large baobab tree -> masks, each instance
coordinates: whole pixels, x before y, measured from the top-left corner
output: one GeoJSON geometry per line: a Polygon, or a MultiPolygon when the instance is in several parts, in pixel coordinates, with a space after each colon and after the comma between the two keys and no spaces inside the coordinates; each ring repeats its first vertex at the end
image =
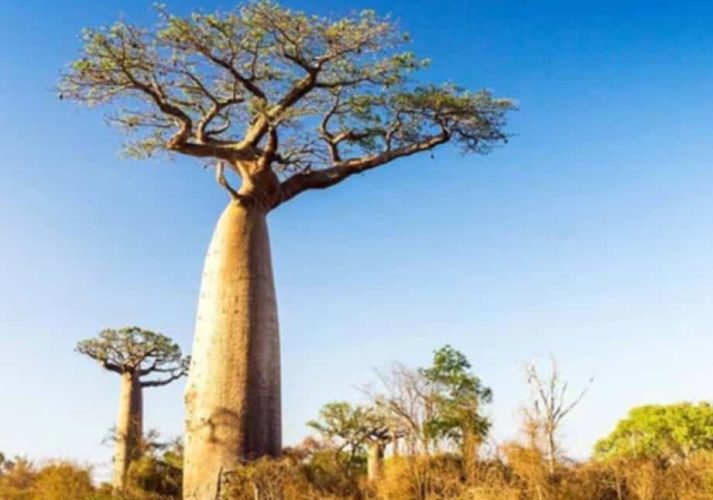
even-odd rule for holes
{"type": "Polygon", "coordinates": [[[174,16],[159,8],[159,23],[153,28],[143,28],[121,21],[107,28],[85,31],[83,54],[68,67],[59,84],[60,97],[89,105],[111,105],[109,120],[134,136],[125,149],[131,155],[148,156],[161,152],[195,157],[214,164],[217,181],[229,193],[229,202],[219,220],[206,259],[199,302],[191,372],[186,393],[186,428],[185,498],[212,498],[219,487],[220,477],[245,458],[281,453],[280,361],[277,313],[266,218],[270,211],[304,192],[331,187],[350,177],[449,142],[457,143],[464,153],[484,153],[506,138],[503,128],[506,112],[514,106],[510,100],[496,98],[488,91],[468,92],[455,86],[416,83],[410,75],[425,63],[400,48],[408,39],[393,22],[367,11],[340,19],[328,19],[286,9],[269,1],[256,1],[224,13],[174,16]],[[230,178],[239,177],[239,187],[230,178]]]}
{"type": "Polygon", "coordinates": [[[103,368],[120,375],[121,383],[118,418],[116,426],[116,435],[115,470],[113,482],[115,488],[120,489],[125,486],[128,468],[131,462],[139,458],[141,441],[143,436],[143,388],[164,386],[185,375],[188,368],[188,358],[182,356],[180,347],[166,336],[136,327],[127,327],[116,330],[108,329],[102,331],[97,338],[80,341],[75,349],[80,353],[86,355],[99,362],[103,368]]]}

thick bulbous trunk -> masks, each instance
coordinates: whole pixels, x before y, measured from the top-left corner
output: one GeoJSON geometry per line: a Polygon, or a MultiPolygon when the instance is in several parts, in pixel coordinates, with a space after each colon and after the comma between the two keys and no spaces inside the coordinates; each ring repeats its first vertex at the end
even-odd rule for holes
{"type": "Polygon", "coordinates": [[[383,471],[384,451],[384,444],[379,441],[373,441],[368,443],[367,454],[367,478],[369,482],[375,482],[382,478],[383,471]]]}
{"type": "Polygon", "coordinates": [[[126,372],[121,374],[121,383],[118,418],[116,428],[116,444],[113,485],[117,489],[122,489],[126,484],[127,473],[131,462],[139,458],[141,453],[141,440],[143,436],[143,408],[142,389],[138,374],[134,372],[126,372]]]}
{"type": "Polygon", "coordinates": [[[212,499],[218,497],[223,476],[238,466],[241,461],[266,456],[278,456],[281,451],[280,354],[276,301],[265,212],[256,208],[247,208],[237,202],[231,202],[220,218],[206,257],[201,287],[192,357],[185,397],[186,409],[186,423],[184,477],[184,499],[212,499]]]}

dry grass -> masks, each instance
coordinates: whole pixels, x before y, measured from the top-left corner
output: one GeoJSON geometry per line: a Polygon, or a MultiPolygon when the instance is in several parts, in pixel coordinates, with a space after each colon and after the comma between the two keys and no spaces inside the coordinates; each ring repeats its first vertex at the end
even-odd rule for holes
{"type": "MultiPolygon", "coordinates": [[[[412,500],[713,500],[713,453],[697,453],[687,462],[668,464],[642,460],[625,460],[559,465],[554,474],[548,474],[548,464],[538,452],[515,443],[502,448],[502,458],[479,463],[474,477],[464,478],[459,456],[412,457],[404,456],[386,460],[383,478],[375,484],[366,484],[363,470],[346,471],[330,462],[328,452],[322,450],[307,457],[289,456],[280,460],[262,460],[240,468],[229,475],[224,486],[224,498],[240,500],[412,500]]],[[[21,459],[0,472],[0,500],[159,500],[178,499],[176,471],[157,464],[143,464],[135,472],[140,479],[122,496],[113,496],[106,485],[97,488],[92,483],[90,470],[71,462],[52,462],[40,467],[21,459]]]]}

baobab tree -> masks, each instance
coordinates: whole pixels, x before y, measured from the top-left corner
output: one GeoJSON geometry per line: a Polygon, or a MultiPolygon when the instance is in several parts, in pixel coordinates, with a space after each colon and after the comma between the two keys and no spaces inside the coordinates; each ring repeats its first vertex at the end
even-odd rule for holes
{"type": "Polygon", "coordinates": [[[346,402],[332,402],[325,405],[320,411],[318,420],[309,421],[307,425],[318,432],[334,449],[336,463],[341,465],[347,475],[351,475],[356,467],[366,458],[368,481],[372,482],[378,480],[382,476],[384,453],[385,447],[394,437],[400,435],[388,426],[388,418],[377,408],[358,405],[354,406],[346,402]]]}
{"type": "Polygon", "coordinates": [[[507,138],[503,129],[506,112],[514,106],[510,100],[496,98],[488,91],[469,92],[450,84],[417,83],[412,74],[426,63],[400,48],[409,40],[392,21],[367,10],[341,19],[324,18],[290,10],[269,1],[255,1],[229,12],[179,17],[159,8],[156,27],[144,28],[120,21],[107,28],[85,30],[83,53],[65,72],[58,86],[60,97],[89,105],[110,105],[109,121],[132,135],[125,152],[142,158],[162,152],[196,157],[214,166],[217,181],[228,193],[229,201],[218,222],[206,258],[198,307],[192,364],[185,397],[187,414],[184,494],[186,498],[212,498],[219,487],[221,476],[247,458],[281,453],[280,355],[277,314],[266,214],[304,192],[332,187],[352,176],[450,142],[458,144],[464,153],[484,153],[507,138]]]}
{"type": "Polygon", "coordinates": [[[76,348],[78,352],[98,361],[103,368],[120,375],[121,382],[118,417],[115,434],[116,446],[114,462],[115,469],[113,483],[115,488],[120,489],[125,486],[127,473],[130,464],[140,457],[140,448],[143,435],[143,388],[164,386],[187,374],[189,359],[182,356],[180,347],[169,338],[161,334],[135,327],[104,330],[95,338],[80,341],[76,348]]]}
{"type": "Polygon", "coordinates": [[[386,424],[387,419],[380,417],[381,421],[372,426],[368,435],[367,446],[367,480],[370,482],[375,482],[379,480],[383,477],[385,447],[390,443],[395,443],[401,435],[398,430],[390,429],[386,424]]]}

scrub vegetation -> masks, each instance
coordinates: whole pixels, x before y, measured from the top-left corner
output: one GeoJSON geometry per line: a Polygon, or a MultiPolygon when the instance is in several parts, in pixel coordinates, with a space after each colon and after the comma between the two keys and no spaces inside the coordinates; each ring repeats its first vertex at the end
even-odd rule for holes
{"type": "MultiPolygon", "coordinates": [[[[488,404],[496,396],[476,374],[466,356],[449,345],[437,350],[429,367],[413,368],[397,363],[378,371],[377,379],[363,388],[360,402],[338,401],[326,403],[308,426],[313,432],[297,445],[285,448],[280,458],[262,458],[239,466],[224,477],[218,498],[276,500],[339,499],[410,500],[414,499],[545,500],[701,500],[713,498],[713,406],[706,403],[692,404],[650,405],[632,409],[608,435],[595,444],[591,459],[581,462],[567,457],[560,435],[560,424],[574,411],[587,390],[571,393],[554,360],[549,371],[541,372],[533,365],[527,365],[522,380],[531,390],[531,401],[523,406],[520,439],[497,444],[489,436],[488,404]]],[[[123,489],[95,484],[91,468],[65,461],[35,464],[20,456],[10,460],[0,455],[0,499],[115,499],[140,500],[181,498],[183,447],[180,439],[161,444],[155,434],[148,433],[128,468],[123,489]]]]}

